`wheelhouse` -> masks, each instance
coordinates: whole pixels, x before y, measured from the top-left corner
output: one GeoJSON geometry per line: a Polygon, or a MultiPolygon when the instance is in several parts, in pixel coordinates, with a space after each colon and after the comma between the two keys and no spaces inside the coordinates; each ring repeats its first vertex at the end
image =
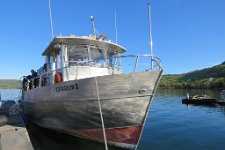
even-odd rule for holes
{"type": "Polygon", "coordinates": [[[54,38],[50,44],[42,54],[45,58],[45,64],[38,70],[38,74],[41,75],[40,82],[44,85],[49,85],[64,81],[86,78],[97,76],[101,76],[114,74],[118,74],[122,73],[122,68],[119,59],[122,53],[126,51],[123,47],[109,41],[104,41],[91,37],[80,37],[72,36],[64,37],[60,36],[54,38]]]}

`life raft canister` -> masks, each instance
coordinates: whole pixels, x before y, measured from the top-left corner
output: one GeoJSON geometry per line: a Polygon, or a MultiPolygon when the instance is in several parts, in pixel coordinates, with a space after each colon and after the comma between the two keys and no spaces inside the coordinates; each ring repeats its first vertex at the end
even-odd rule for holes
{"type": "Polygon", "coordinates": [[[54,77],[54,81],[55,83],[59,83],[63,81],[61,73],[57,72],[54,77]]]}

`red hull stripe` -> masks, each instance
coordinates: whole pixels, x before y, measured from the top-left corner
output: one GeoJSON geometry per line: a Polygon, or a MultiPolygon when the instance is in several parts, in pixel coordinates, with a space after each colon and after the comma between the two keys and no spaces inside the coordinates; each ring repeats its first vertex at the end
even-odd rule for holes
{"type": "MultiPolygon", "coordinates": [[[[133,144],[137,144],[139,139],[142,127],[143,126],[129,126],[131,127],[115,128],[105,129],[106,133],[106,136],[108,143],[120,143],[133,144]]],[[[76,135],[77,134],[80,136],[97,141],[104,142],[103,133],[102,129],[98,129],[96,130],[87,130],[89,131],[84,130],[80,131],[76,131],[76,135]]]]}

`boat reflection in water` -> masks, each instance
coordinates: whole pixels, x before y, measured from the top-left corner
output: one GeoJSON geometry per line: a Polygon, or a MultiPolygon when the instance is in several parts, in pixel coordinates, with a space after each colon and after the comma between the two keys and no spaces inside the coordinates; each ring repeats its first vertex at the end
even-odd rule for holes
{"type": "MultiPolygon", "coordinates": [[[[85,140],[69,135],[58,132],[44,128],[42,128],[36,125],[31,122],[30,121],[28,127],[27,125],[27,130],[33,146],[35,150],[101,150],[105,149],[104,145],[99,143],[85,140]]],[[[108,146],[110,147],[107,148],[110,150],[123,150],[118,148],[108,146]]]]}

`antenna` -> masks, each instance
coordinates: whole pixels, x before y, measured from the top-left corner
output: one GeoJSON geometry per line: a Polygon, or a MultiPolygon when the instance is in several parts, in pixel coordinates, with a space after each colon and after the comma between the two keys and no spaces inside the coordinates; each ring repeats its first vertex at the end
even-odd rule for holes
{"type": "Polygon", "coordinates": [[[92,27],[94,34],[95,38],[96,36],[96,31],[94,21],[94,17],[92,15],[90,18],[92,23],[92,27]]]}
{"type": "Polygon", "coordinates": [[[53,27],[52,18],[52,14],[51,7],[50,0],[48,0],[49,11],[50,15],[50,20],[51,30],[52,38],[54,38],[54,33],[53,30],[54,32],[53,27]]]}
{"type": "Polygon", "coordinates": [[[116,45],[118,41],[118,37],[117,26],[117,14],[115,10],[115,26],[116,38],[116,45]]]}
{"type": "Polygon", "coordinates": [[[153,55],[152,40],[152,34],[151,19],[151,11],[150,0],[148,2],[148,13],[149,27],[149,39],[150,37],[149,44],[150,48],[151,62],[151,71],[153,68],[153,55]]]}

